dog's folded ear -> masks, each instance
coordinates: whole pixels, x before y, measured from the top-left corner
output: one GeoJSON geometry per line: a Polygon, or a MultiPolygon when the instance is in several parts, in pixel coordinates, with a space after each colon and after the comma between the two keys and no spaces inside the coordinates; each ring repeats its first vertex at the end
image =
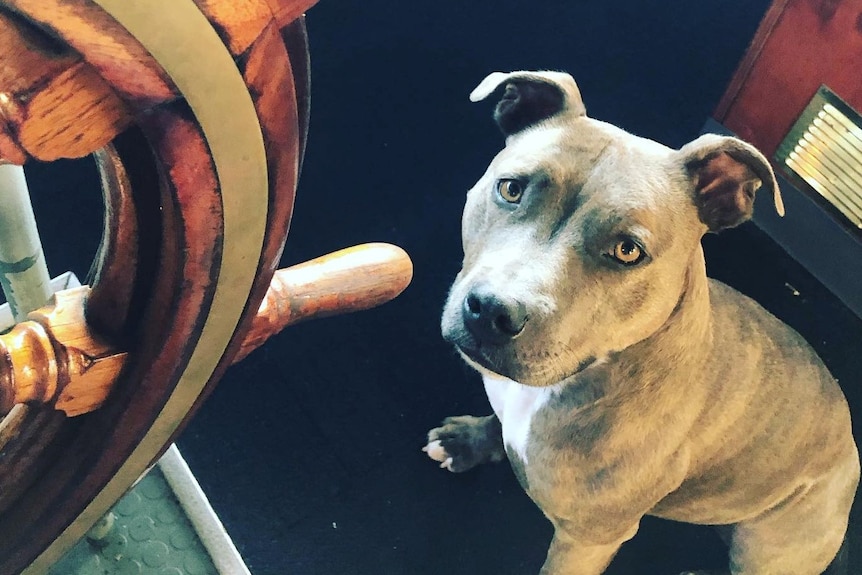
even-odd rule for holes
{"type": "Polygon", "coordinates": [[[487,98],[502,88],[503,92],[495,110],[494,118],[505,135],[509,136],[550,117],[563,113],[579,116],[585,116],[586,112],[579,90],[573,78],[566,73],[545,71],[531,72],[520,71],[508,73],[495,72],[486,77],[470,95],[471,101],[476,102],[487,98]]]}
{"type": "Polygon", "coordinates": [[[693,184],[695,205],[698,209],[701,221],[713,232],[739,225],[752,217],[755,192],[762,186],[772,193],[776,211],[783,217],[784,208],[773,170],[766,158],[754,147],[736,138],[710,134],[706,134],[680,148],[679,153],[683,164],[693,184]]]}

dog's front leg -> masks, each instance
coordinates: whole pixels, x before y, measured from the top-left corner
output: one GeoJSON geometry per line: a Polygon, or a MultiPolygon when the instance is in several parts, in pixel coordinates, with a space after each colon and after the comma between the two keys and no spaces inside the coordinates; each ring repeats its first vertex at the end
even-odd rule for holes
{"type": "Polygon", "coordinates": [[[599,575],[603,573],[622,544],[633,536],[637,530],[637,526],[619,540],[611,543],[605,544],[586,543],[568,534],[558,523],[555,527],[555,533],[549,549],[546,560],[539,575],[599,575]]]}
{"type": "Polygon", "coordinates": [[[453,472],[463,472],[483,463],[505,460],[506,454],[502,438],[502,430],[500,422],[496,415],[480,417],[466,415],[446,418],[440,427],[432,429],[428,434],[428,443],[423,449],[432,459],[441,462],[441,466],[453,472]]]}

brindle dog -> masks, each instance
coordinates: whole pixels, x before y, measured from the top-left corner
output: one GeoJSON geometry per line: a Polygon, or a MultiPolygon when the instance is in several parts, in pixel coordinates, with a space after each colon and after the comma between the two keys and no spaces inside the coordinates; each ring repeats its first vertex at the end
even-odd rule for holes
{"type": "Polygon", "coordinates": [[[706,276],[701,236],[740,224],[751,216],[755,191],[761,187],[774,194],[777,208],[782,210],[773,171],[760,152],[738,139],[705,134],[677,151],[587,117],[576,83],[568,74],[549,72],[491,73],[470,96],[474,102],[501,92],[494,117],[506,136],[506,145],[468,194],[463,216],[464,265],[453,284],[442,316],[443,335],[482,376],[494,415],[452,417],[429,433],[426,452],[450,471],[460,472],[484,462],[508,458],[523,487],[556,528],[542,575],[596,575],[603,572],[622,543],[634,536],[644,514],[693,523],[722,526],[730,547],[730,573],[750,575],[816,575],[826,570],[842,545],[860,472],[847,403],[838,385],[807,343],[798,334],[742,294],[706,276]]]}

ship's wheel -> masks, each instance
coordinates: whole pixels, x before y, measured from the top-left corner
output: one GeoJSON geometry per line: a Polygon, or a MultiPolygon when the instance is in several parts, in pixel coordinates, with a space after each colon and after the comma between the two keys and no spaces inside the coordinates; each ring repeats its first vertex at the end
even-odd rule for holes
{"type": "Polygon", "coordinates": [[[284,325],[315,316],[366,308],[394,297],[409,284],[412,271],[409,259],[400,249],[383,244],[361,246],[275,274],[287,234],[309,115],[309,52],[303,14],[315,0],[0,0],[0,163],[17,164],[94,155],[101,176],[105,206],[105,229],[87,287],[61,293],[0,339],[0,574],[43,573],[152,465],[227,368],[284,325]]]}

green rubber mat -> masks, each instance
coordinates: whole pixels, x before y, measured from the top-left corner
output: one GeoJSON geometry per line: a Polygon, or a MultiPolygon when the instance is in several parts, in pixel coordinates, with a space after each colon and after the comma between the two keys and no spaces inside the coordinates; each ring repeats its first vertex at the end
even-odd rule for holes
{"type": "Polygon", "coordinates": [[[225,575],[244,574],[248,571],[176,449],[172,447],[162,460],[141,479],[88,534],[49,571],[49,575],[225,575]]]}

